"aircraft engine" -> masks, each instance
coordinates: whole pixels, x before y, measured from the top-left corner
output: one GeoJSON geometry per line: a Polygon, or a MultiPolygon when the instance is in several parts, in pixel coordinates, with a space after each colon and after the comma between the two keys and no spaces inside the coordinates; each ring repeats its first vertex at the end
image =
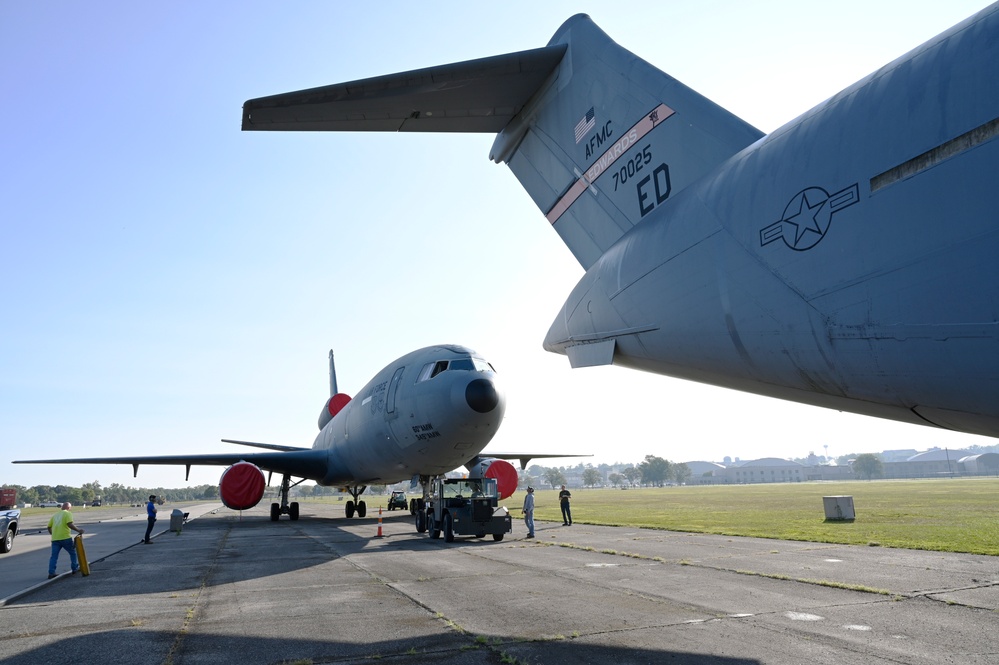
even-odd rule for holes
{"type": "Polygon", "coordinates": [[[318,425],[321,431],[332,419],[338,413],[351,401],[351,397],[343,393],[336,393],[327,400],[319,417],[318,425]]]}
{"type": "Polygon", "coordinates": [[[227,468],[223,473],[219,483],[221,499],[225,506],[234,510],[246,510],[256,505],[262,497],[266,483],[263,472],[252,463],[241,461],[227,468]]]}
{"type": "Polygon", "coordinates": [[[511,463],[505,460],[492,458],[485,458],[469,469],[469,478],[482,477],[495,478],[500,499],[508,498],[516,491],[519,479],[517,470],[511,463]]]}

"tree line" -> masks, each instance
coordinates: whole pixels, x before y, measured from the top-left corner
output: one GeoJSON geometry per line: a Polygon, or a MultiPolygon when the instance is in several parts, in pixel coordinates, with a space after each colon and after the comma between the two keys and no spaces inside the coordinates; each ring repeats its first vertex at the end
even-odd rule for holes
{"type": "Polygon", "coordinates": [[[81,487],[39,485],[29,487],[4,483],[3,488],[13,488],[17,490],[17,504],[30,504],[36,506],[44,502],[71,503],[76,506],[89,505],[98,499],[105,505],[128,505],[144,503],[151,493],[170,502],[219,499],[219,490],[217,485],[202,485],[186,488],[172,489],[159,487],[155,488],[142,488],[126,487],[119,483],[113,483],[104,488],[97,480],[90,483],[84,483],[81,487]]]}
{"type": "MultiPolygon", "coordinates": [[[[576,473],[572,476],[580,478],[584,487],[601,486],[608,483],[615,487],[634,487],[639,486],[662,487],[668,484],[682,485],[691,477],[691,471],[685,463],[672,462],[664,458],[647,454],[641,463],[616,470],[606,465],[596,468],[581,464],[575,468],[576,473]]],[[[522,475],[521,484],[526,485],[543,482],[553,489],[567,484],[566,473],[570,470],[556,467],[547,468],[535,465],[528,469],[527,473],[522,475]]]]}

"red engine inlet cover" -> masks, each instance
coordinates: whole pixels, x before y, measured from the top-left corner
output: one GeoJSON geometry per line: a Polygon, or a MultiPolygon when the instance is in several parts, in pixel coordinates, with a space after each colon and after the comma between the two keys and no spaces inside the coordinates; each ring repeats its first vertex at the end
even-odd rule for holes
{"type": "Polygon", "coordinates": [[[351,401],[351,397],[349,395],[342,393],[337,393],[328,400],[327,409],[331,416],[335,416],[351,401]]]}
{"type": "Polygon", "coordinates": [[[219,483],[221,499],[225,506],[234,510],[244,510],[254,507],[262,497],[266,483],[262,471],[252,463],[246,462],[238,462],[224,471],[219,483]]]}
{"type": "Polygon", "coordinates": [[[484,475],[489,478],[495,478],[497,481],[497,489],[501,500],[509,497],[516,491],[518,483],[518,474],[516,468],[510,463],[504,460],[496,459],[491,462],[484,475]]]}
{"type": "Polygon", "coordinates": [[[321,431],[351,400],[351,396],[343,393],[336,393],[327,400],[320,414],[318,421],[318,426],[321,431]]]}

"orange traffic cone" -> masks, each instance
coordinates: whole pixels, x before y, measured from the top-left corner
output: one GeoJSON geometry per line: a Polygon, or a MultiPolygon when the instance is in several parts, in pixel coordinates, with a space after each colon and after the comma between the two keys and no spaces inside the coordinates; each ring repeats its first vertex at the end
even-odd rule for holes
{"type": "Polygon", "coordinates": [[[382,517],[382,508],[379,508],[379,514],[377,532],[376,538],[383,538],[382,517]]]}

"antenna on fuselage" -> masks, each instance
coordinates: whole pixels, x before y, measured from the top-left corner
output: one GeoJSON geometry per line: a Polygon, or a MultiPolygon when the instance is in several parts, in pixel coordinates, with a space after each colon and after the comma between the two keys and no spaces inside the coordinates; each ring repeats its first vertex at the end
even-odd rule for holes
{"type": "Polygon", "coordinates": [[[332,397],[338,393],[333,351],[332,348],[329,352],[329,362],[330,384],[330,396],[332,397]]]}

